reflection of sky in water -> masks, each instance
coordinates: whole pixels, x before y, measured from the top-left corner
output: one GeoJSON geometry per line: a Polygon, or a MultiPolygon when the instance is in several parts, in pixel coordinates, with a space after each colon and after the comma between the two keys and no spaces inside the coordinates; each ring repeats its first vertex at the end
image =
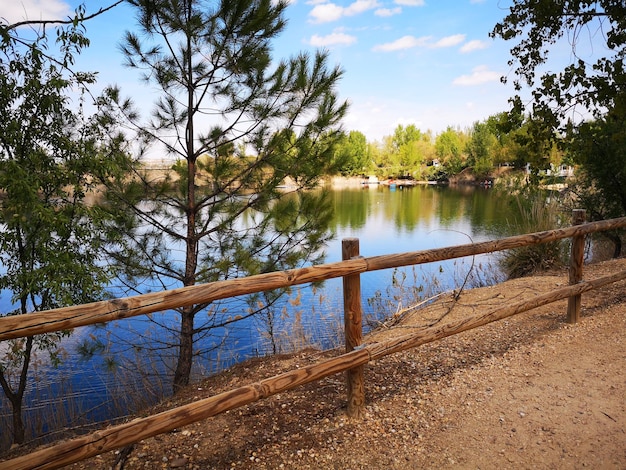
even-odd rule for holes
{"type": "Polygon", "coordinates": [[[0,312],[5,313],[11,310],[12,308],[11,302],[10,299],[11,293],[5,290],[0,290],[0,312]]]}
{"type": "MultiPolygon", "coordinates": [[[[368,217],[359,225],[346,224],[336,227],[336,239],[331,242],[326,250],[328,263],[341,260],[341,239],[349,237],[359,238],[360,254],[365,257],[425,250],[465,244],[497,238],[507,214],[507,208],[499,204],[491,191],[445,188],[426,186],[418,186],[401,191],[393,191],[380,187],[367,190],[351,190],[350,196],[341,196],[342,204],[336,204],[336,211],[348,211],[366,201],[364,210],[368,217]],[[440,219],[444,213],[446,218],[445,223],[440,219]],[[478,215],[472,209],[481,210],[478,215]],[[399,226],[396,221],[402,222],[399,226]]],[[[435,275],[440,283],[440,290],[452,289],[459,286],[472,265],[472,258],[458,260],[450,260],[414,267],[401,268],[406,274],[406,285],[415,280],[426,285],[435,275]]],[[[377,291],[385,291],[392,281],[393,269],[361,274],[364,309],[368,308],[365,300],[374,296],[377,291]]],[[[488,275],[497,275],[493,266],[486,267],[490,261],[493,265],[494,255],[479,255],[473,261],[475,265],[482,264],[488,275]]],[[[345,221],[349,217],[339,214],[338,218],[345,221]]],[[[424,285],[425,291],[430,293],[429,286],[424,285]]],[[[337,290],[341,295],[339,284],[337,290]]]]}
{"type": "MultiPolygon", "coordinates": [[[[488,191],[462,193],[446,188],[418,187],[402,191],[382,188],[350,190],[334,192],[336,216],[335,238],[326,249],[326,262],[341,261],[341,239],[351,237],[359,238],[361,255],[365,257],[438,248],[497,238],[498,226],[502,226],[503,210],[488,191]]],[[[176,351],[149,353],[149,345],[160,340],[175,342],[175,338],[166,338],[159,324],[177,325],[179,315],[169,312],[153,315],[150,319],[141,317],[113,322],[106,326],[79,328],[73,336],[63,342],[67,357],[61,369],[55,370],[42,366],[35,386],[43,390],[38,401],[30,403],[31,407],[45,406],[56,396],[69,392],[82,399],[89,416],[102,417],[108,413],[106,404],[100,403],[112,394],[117,378],[106,372],[106,359],[113,358],[122,365],[125,358],[148,375],[161,375],[171,373],[176,351]],[[88,360],[81,359],[76,353],[76,346],[88,338],[99,338],[108,345],[105,351],[88,360]]],[[[310,341],[316,339],[325,347],[334,346],[343,321],[342,279],[327,280],[321,288],[313,289],[309,286],[295,287],[290,297],[276,306],[274,319],[277,338],[287,348],[298,344],[292,331],[295,317],[310,341]]],[[[238,360],[271,351],[269,341],[263,337],[268,325],[260,319],[251,318],[213,331],[204,338],[196,362],[196,373],[203,374],[214,372],[221,366],[227,366],[238,360]]],[[[468,259],[441,262],[415,267],[402,268],[396,278],[406,275],[405,285],[423,284],[425,296],[459,287],[472,262],[468,259]],[[434,290],[430,284],[436,276],[439,284],[434,290]]],[[[389,290],[395,270],[381,270],[360,275],[364,315],[376,314],[367,301],[380,292],[383,297],[392,297],[397,294],[389,290]]],[[[245,315],[248,307],[242,299],[225,300],[217,307],[214,318],[220,320],[237,315],[245,315]]],[[[10,307],[10,294],[0,291],[0,310],[6,313],[10,307]]],[[[474,263],[486,263],[491,259],[482,254],[474,263]]],[[[199,322],[207,319],[206,313],[200,313],[199,322]]],[[[112,288],[115,295],[122,294],[120,290],[112,288]]],[[[146,284],[145,290],[157,290],[146,284]]]]}

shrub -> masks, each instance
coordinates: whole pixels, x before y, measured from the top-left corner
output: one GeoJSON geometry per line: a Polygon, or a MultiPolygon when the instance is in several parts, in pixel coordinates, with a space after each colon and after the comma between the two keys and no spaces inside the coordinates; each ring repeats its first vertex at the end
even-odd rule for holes
{"type": "MultiPolygon", "coordinates": [[[[519,234],[536,232],[554,229],[563,226],[565,218],[555,193],[549,193],[535,189],[525,188],[521,190],[511,192],[506,196],[515,216],[509,223],[509,232],[519,234]]],[[[568,244],[565,240],[546,243],[537,244],[510,250],[503,252],[500,260],[502,269],[509,278],[517,278],[564,265],[568,244]]]]}

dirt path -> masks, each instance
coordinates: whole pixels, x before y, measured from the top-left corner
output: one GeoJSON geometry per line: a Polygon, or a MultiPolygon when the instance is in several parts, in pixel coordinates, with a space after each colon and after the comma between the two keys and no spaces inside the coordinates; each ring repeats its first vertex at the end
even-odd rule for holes
{"type": "MultiPolygon", "coordinates": [[[[565,323],[566,300],[515,317],[372,363],[366,369],[367,412],[363,421],[350,420],[344,415],[345,393],[342,375],[330,378],[141,443],[134,448],[124,468],[264,469],[415,469],[419,468],[526,469],[626,469],[626,283],[622,282],[584,295],[582,321],[574,326],[565,323]]],[[[435,320],[450,321],[501,304],[526,298],[567,283],[565,273],[515,280],[495,287],[466,291],[453,306],[451,298],[402,318],[399,323],[374,335],[369,341],[406,333],[412,328],[435,320]]],[[[331,353],[307,351],[292,356],[250,361],[194,387],[163,408],[197,399],[299,366],[315,362],[331,353]]],[[[585,279],[592,279],[626,268],[626,259],[585,267],[585,279]]],[[[73,468],[111,468],[117,455],[109,452],[73,468]]]]}
{"type": "Polygon", "coordinates": [[[624,336],[626,326],[623,305],[611,307],[573,327],[563,325],[537,342],[522,344],[499,357],[483,361],[480,366],[454,372],[447,383],[436,392],[442,399],[435,399],[441,406],[433,410],[436,424],[423,438],[423,451],[414,457],[409,450],[405,455],[410,465],[394,464],[395,468],[603,468],[626,469],[626,342],[624,336]]]}

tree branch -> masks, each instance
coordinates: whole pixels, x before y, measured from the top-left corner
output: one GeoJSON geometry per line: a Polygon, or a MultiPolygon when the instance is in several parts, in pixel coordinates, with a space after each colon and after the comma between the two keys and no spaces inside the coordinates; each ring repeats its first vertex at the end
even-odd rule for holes
{"type": "MultiPolygon", "coordinates": [[[[23,26],[35,26],[42,25],[40,26],[57,25],[68,25],[74,23],[75,19],[69,18],[66,20],[27,20],[7,25],[5,31],[8,32],[23,26]]],[[[96,12],[90,15],[81,18],[81,21],[87,21],[96,17],[110,10],[120,4],[126,0],[117,0],[116,2],[106,7],[101,8],[96,12]]]]}

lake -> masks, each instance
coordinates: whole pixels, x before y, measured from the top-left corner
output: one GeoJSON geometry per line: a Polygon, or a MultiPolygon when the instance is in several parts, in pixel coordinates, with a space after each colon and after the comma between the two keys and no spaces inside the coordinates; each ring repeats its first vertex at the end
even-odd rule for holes
{"type": "MultiPolygon", "coordinates": [[[[46,432],[58,424],[73,426],[123,413],[134,406],[151,404],[172,387],[163,377],[172,371],[175,352],[164,348],[175,340],[175,333],[166,329],[176,325],[176,314],[155,314],[147,318],[138,318],[78,329],[63,345],[65,352],[63,365],[57,370],[46,366],[45,358],[40,358],[29,390],[28,409],[30,414],[50,405],[61,415],[58,423],[52,423],[45,417],[36,432],[46,432]]],[[[341,239],[349,237],[359,238],[361,256],[372,256],[437,248],[493,239],[506,234],[511,210],[497,199],[495,192],[485,188],[420,185],[404,188],[374,185],[333,191],[335,239],[327,246],[326,262],[341,261],[341,239]]],[[[194,373],[198,377],[213,373],[245,358],[310,345],[327,348],[344,343],[341,334],[343,319],[341,279],[333,279],[319,287],[299,286],[269,314],[206,331],[198,348],[194,373]]],[[[463,285],[467,288],[494,283],[503,278],[492,255],[482,255],[473,259],[454,260],[417,267],[371,272],[360,275],[364,312],[370,328],[384,316],[441,292],[458,288],[463,285]]],[[[241,299],[232,299],[213,306],[212,314],[198,320],[219,321],[245,314],[249,306],[241,299]]],[[[8,404],[4,398],[0,418],[7,419],[8,404]]]]}

